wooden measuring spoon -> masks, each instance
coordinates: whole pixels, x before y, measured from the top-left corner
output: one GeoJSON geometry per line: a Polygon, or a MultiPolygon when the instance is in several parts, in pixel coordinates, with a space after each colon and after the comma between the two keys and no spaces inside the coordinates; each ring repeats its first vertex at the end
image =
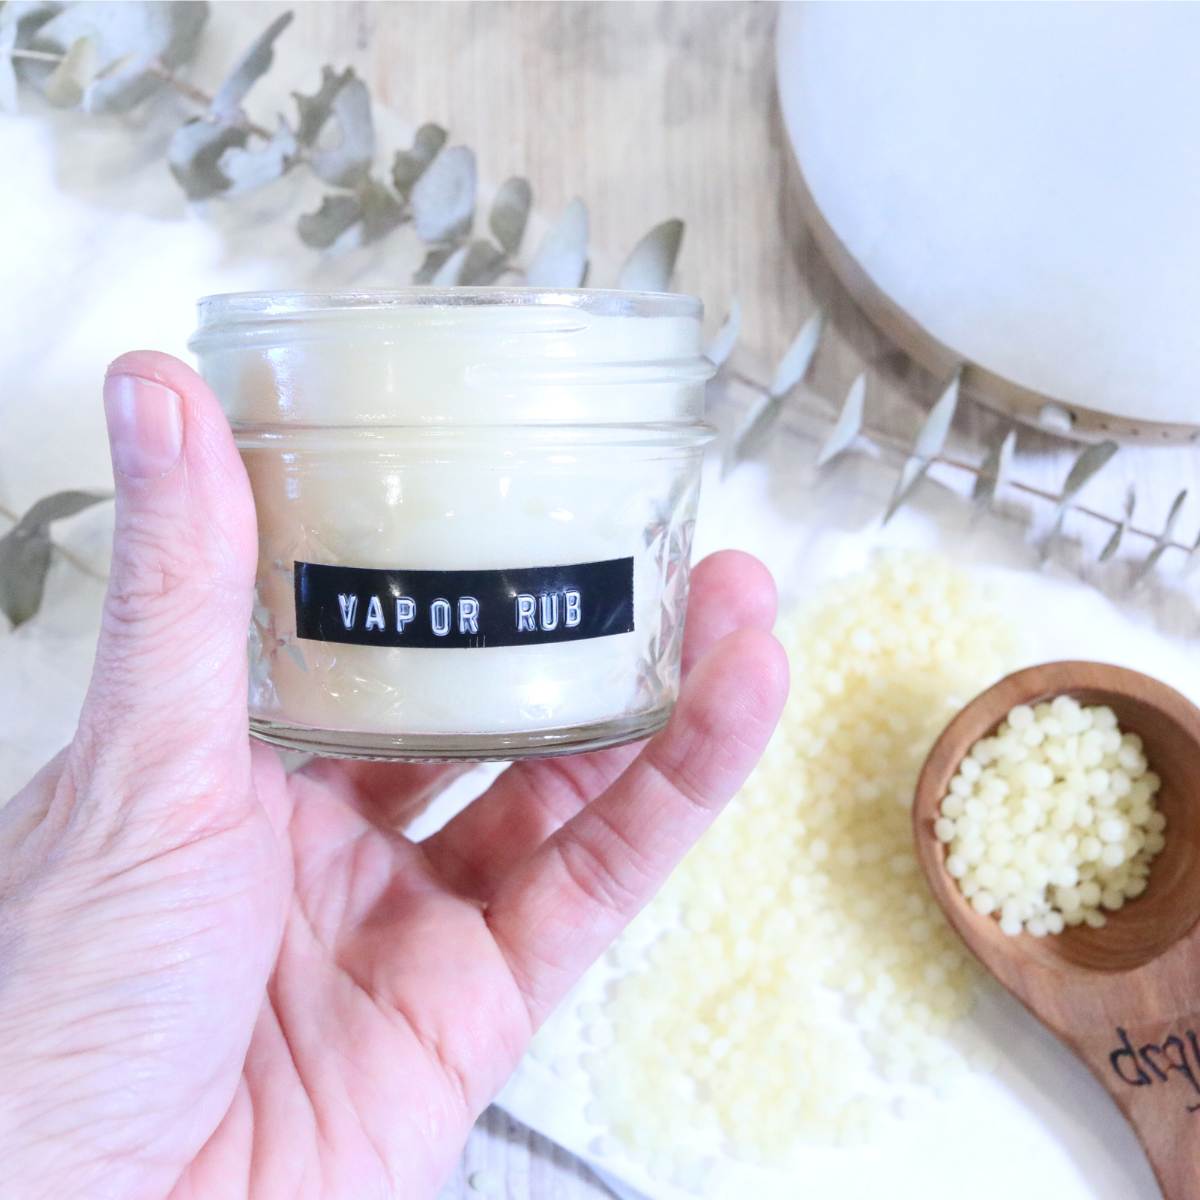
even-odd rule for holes
{"type": "Polygon", "coordinates": [[[1115,1100],[1138,1134],[1167,1200],[1200,1200],[1200,710],[1173,689],[1139,672],[1100,663],[1070,661],[1045,664],[1012,674],[970,702],[952,721],[935,744],[920,774],[913,809],[916,854],[934,894],[968,948],[1031,1012],[1085,1062],[1115,1100]],[[944,867],[945,849],[932,832],[940,804],[963,757],[978,739],[993,733],[1014,705],[1042,702],[1066,693],[1084,704],[1106,704],[1113,709],[1123,730],[1141,735],[1150,769],[1162,777],[1158,806],[1167,818],[1166,845],[1152,863],[1146,892],[1109,916],[1104,928],[1076,927],[1042,938],[1004,935],[995,917],[976,914],[944,867]]]}

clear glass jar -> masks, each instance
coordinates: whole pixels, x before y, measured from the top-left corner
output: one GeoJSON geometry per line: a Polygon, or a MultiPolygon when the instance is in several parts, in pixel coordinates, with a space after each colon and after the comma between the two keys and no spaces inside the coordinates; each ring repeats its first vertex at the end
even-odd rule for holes
{"type": "Polygon", "coordinates": [[[707,427],[703,421],[704,383],[712,371],[700,350],[700,303],[688,297],[601,291],[482,288],[334,294],[241,294],[204,298],[191,346],[230,420],[255,494],[259,531],[257,595],[250,637],[250,713],[253,732],[270,742],[318,753],[381,758],[512,758],[598,748],[649,735],[666,721],[677,694],[692,531],[707,427]]]}

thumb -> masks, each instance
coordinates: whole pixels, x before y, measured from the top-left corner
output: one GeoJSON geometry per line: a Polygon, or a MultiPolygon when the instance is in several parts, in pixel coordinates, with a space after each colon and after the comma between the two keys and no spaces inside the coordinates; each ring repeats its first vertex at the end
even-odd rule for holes
{"type": "Polygon", "coordinates": [[[121,767],[150,760],[172,761],[180,755],[203,770],[206,749],[226,756],[234,745],[246,754],[246,637],[252,601],[257,549],[254,509],[248,482],[228,424],[213,393],[194,371],[168,355],[143,351],[123,355],[109,366],[104,385],[104,401],[115,479],[116,515],[112,563],[93,675],[75,744],[87,757],[121,767]]]}

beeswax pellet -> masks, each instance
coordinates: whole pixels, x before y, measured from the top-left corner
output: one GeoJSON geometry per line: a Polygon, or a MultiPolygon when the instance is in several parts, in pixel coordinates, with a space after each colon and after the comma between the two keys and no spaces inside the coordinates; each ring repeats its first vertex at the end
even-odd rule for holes
{"type": "Polygon", "coordinates": [[[1059,933],[1069,925],[1104,926],[1104,910],[1115,911],[1144,891],[1151,860],[1164,847],[1166,819],[1154,806],[1161,780],[1148,770],[1140,737],[1120,731],[1115,713],[1107,706],[1082,706],[1070,696],[1059,696],[1048,705],[1015,706],[995,734],[975,742],[952,779],[935,825],[936,837],[947,846],[946,868],[977,913],[996,913],[1002,931],[1013,936],[1023,930],[1036,937],[1059,933]],[[988,820],[982,824],[971,820],[974,797],[987,798],[988,820]],[[997,874],[996,865],[1012,860],[1018,869],[997,874]],[[964,817],[950,820],[947,806],[964,817]]]}

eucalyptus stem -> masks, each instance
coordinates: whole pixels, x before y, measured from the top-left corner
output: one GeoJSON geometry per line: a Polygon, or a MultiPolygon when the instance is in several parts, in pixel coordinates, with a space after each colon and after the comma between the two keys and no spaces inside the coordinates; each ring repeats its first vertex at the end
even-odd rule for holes
{"type": "Polygon", "coordinates": [[[61,63],[65,56],[57,53],[18,48],[9,51],[9,58],[16,60],[26,60],[57,64],[61,63]]]}
{"type": "MultiPolygon", "coordinates": [[[[181,78],[160,62],[155,62],[148,68],[154,75],[181,95],[203,109],[202,117],[208,120],[208,112],[213,102],[213,97],[197,86],[181,78]]],[[[264,140],[269,140],[272,135],[267,129],[247,118],[243,123],[243,127],[250,133],[264,140]]]]}
{"type": "MultiPolygon", "coordinates": [[[[148,71],[183,97],[203,109],[201,119],[209,119],[208,112],[213,102],[213,97],[197,86],[181,78],[163,63],[156,61],[147,66],[148,71]]],[[[34,61],[57,65],[64,61],[65,55],[53,52],[27,49],[15,49],[9,52],[12,59],[34,61]]],[[[242,125],[249,133],[268,141],[272,135],[262,126],[248,119],[242,125]]]]}
{"type": "Polygon", "coordinates": [[[213,97],[208,94],[194,84],[182,79],[162,63],[156,61],[150,65],[149,70],[154,75],[187,99],[206,110],[211,106],[213,97]]]}
{"type": "MultiPolygon", "coordinates": [[[[951,454],[941,453],[929,460],[934,463],[1006,486],[1038,500],[1057,505],[1062,500],[1060,495],[1008,476],[1001,479],[993,472],[951,454]]],[[[1086,505],[1069,502],[1066,509],[1104,524],[1111,530],[1124,526],[1124,533],[1158,544],[1160,535],[1086,505]]],[[[873,441],[907,457],[912,453],[911,445],[906,441],[865,424],[863,428],[873,441]]],[[[728,373],[732,379],[763,397],[769,396],[769,389],[758,380],[735,368],[731,368],[728,373]]],[[[1191,545],[1173,540],[1163,542],[1163,549],[1176,549],[1189,555],[1193,549],[1191,545]]],[[[829,421],[827,414],[810,409],[803,410],[809,415],[824,421],[829,421]]]]}

